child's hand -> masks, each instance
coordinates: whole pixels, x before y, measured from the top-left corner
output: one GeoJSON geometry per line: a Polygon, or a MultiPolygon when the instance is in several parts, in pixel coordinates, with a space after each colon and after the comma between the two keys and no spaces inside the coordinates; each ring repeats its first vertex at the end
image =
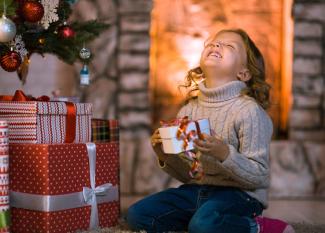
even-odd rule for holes
{"type": "Polygon", "coordinates": [[[160,136],[159,131],[157,128],[151,137],[151,144],[153,149],[157,155],[160,161],[164,162],[166,159],[168,155],[163,152],[162,147],[162,140],[160,136]]]}
{"type": "Polygon", "coordinates": [[[216,157],[218,160],[222,162],[223,161],[228,157],[229,151],[228,146],[222,141],[216,138],[216,136],[211,136],[207,134],[203,134],[204,140],[196,139],[194,141],[194,147],[202,153],[216,157]]]}

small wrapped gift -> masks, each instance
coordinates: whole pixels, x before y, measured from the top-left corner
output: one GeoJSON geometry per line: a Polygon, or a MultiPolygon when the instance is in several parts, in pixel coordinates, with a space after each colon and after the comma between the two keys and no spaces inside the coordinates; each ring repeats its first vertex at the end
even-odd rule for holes
{"type": "Polygon", "coordinates": [[[119,127],[118,120],[111,119],[109,120],[101,119],[97,119],[93,118],[95,119],[91,119],[91,141],[94,142],[108,142],[119,141],[119,127]]]}
{"type": "Polygon", "coordinates": [[[168,154],[177,154],[184,151],[193,150],[193,140],[197,138],[201,138],[203,133],[210,135],[210,125],[208,119],[202,119],[195,121],[190,121],[186,116],[182,119],[177,119],[166,123],[162,123],[163,127],[159,128],[159,132],[162,139],[162,143],[164,152],[168,154]]]}
{"type": "Polygon", "coordinates": [[[10,144],[10,183],[11,229],[14,233],[67,233],[90,229],[109,227],[116,225],[118,220],[120,208],[119,199],[119,145],[117,141],[108,143],[83,143],[41,144],[10,144]]]}
{"type": "Polygon", "coordinates": [[[84,142],[89,142],[91,139],[91,123],[92,105],[88,103],[54,102],[50,102],[47,96],[36,98],[26,96],[22,91],[16,91],[15,96],[0,96],[0,117],[8,121],[9,129],[9,139],[10,143],[61,143],[84,142]]]}

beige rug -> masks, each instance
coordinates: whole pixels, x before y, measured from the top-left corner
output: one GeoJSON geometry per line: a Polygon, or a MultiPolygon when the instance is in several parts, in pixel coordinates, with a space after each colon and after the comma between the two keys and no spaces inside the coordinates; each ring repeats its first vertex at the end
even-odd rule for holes
{"type": "MultiPolygon", "coordinates": [[[[293,223],[292,225],[297,233],[325,233],[325,223],[321,225],[317,225],[302,223],[293,223]]],[[[92,231],[85,231],[79,233],[136,233],[128,230],[127,231],[127,227],[123,224],[120,226],[112,228],[108,228],[92,231]]],[[[145,233],[145,231],[142,231],[138,233],[145,233]]]]}

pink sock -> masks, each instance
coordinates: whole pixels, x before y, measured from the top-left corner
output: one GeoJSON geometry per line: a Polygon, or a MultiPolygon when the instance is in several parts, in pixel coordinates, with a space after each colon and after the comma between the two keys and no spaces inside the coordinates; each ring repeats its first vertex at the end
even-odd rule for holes
{"type": "Polygon", "coordinates": [[[291,225],[283,221],[278,219],[274,219],[263,217],[256,217],[255,219],[259,226],[259,232],[257,233],[295,233],[295,232],[291,225]]]}

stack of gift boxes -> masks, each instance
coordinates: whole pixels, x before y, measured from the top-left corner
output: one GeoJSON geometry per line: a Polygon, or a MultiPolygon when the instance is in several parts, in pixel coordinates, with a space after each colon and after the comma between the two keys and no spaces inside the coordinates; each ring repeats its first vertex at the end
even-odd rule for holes
{"type": "Polygon", "coordinates": [[[57,233],[74,232],[78,230],[86,230],[113,226],[117,224],[120,209],[119,200],[119,157],[118,124],[116,120],[91,120],[92,108],[91,104],[85,103],[57,102],[33,100],[17,92],[13,98],[3,98],[0,102],[0,118],[7,121],[9,129],[9,178],[11,223],[10,231],[16,233],[38,232],[57,233]],[[99,130],[105,131],[106,138],[98,137],[99,130]],[[96,129],[92,133],[91,127],[96,125],[96,129]]]}

